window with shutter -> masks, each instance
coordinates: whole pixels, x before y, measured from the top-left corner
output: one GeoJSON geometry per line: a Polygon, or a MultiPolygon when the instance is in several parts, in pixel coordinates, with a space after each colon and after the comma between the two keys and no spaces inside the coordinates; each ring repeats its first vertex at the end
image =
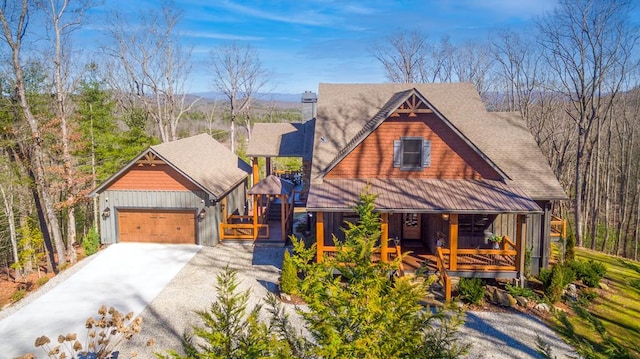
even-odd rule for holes
{"type": "Polygon", "coordinates": [[[430,166],[431,156],[431,141],[427,141],[420,137],[403,137],[399,140],[394,140],[394,159],[393,163],[394,167],[398,167],[402,170],[420,170],[423,168],[430,166]]]}

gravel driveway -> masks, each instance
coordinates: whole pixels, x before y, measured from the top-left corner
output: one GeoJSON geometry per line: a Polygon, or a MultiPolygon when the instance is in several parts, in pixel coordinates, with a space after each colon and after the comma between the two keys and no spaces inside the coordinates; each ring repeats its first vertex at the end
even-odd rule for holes
{"type": "MultiPolygon", "coordinates": [[[[193,310],[206,310],[215,297],[215,278],[227,265],[237,271],[237,278],[240,284],[238,289],[251,291],[249,307],[251,308],[265,297],[269,291],[275,289],[282,261],[283,248],[255,247],[236,244],[225,244],[214,247],[203,247],[200,251],[147,307],[141,314],[144,320],[142,333],[131,341],[120,347],[121,357],[127,358],[134,352],[138,352],[138,357],[152,358],[155,351],[164,352],[169,349],[180,349],[181,336],[195,324],[200,320],[193,310]],[[156,341],[154,347],[146,347],[146,342],[152,338],[156,341]]],[[[542,358],[536,352],[536,334],[552,346],[554,355],[563,359],[569,354],[575,355],[571,349],[537,318],[517,313],[468,312],[465,325],[460,331],[460,337],[473,345],[468,358],[502,359],[521,358],[542,358]]],[[[290,313],[294,313],[293,306],[288,306],[290,313]]]]}

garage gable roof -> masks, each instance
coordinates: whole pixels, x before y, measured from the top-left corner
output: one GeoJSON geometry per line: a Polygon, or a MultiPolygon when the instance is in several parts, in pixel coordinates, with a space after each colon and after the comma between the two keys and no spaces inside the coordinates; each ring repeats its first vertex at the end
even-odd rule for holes
{"type": "Polygon", "coordinates": [[[234,154],[223,145],[207,134],[202,134],[153,146],[144,151],[132,161],[98,187],[91,192],[90,196],[94,196],[106,189],[118,178],[138,161],[149,154],[153,154],[212,196],[212,199],[218,201],[248,177],[251,172],[251,166],[234,154]]]}

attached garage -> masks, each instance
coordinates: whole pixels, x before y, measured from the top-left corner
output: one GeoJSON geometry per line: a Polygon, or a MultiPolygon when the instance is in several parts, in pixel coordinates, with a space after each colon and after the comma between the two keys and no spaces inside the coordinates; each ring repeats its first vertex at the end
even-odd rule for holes
{"type": "Polygon", "coordinates": [[[247,203],[247,180],[252,168],[207,133],[191,137],[150,147],[98,187],[91,192],[90,196],[97,196],[102,219],[100,229],[101,240],[103,244],[130,242],[174,243],[213,246],[219,242],[219,226],[223,212],[228,213],[244,214],[247,203]]]}
{"type": "Polygon", "coordinates": [[[196,244],[196,224],[195,219],[196,213],[192,211],[160,210],[138,210],[120,209],[118,212],[118,235],[120,242],[143,242],[173,244],[196,244]]]}

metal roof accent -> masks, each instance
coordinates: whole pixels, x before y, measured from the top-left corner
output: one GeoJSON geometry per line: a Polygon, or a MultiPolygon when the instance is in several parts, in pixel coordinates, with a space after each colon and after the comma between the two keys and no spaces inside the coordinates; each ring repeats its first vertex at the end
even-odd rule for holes
{"type": "Polygon", "coordinates": [[[369,192],[378,195],[375,203],[377,211],[386,212],[453,213],[540,213],[543,209],[522,190],[516,186],[508,185],[501,181],[489,180],[460,180],[420,179],[326,179],[321,183],[313,183],[310,188],[307,203],[307,210],[324,212],[337,211],[350,211],[361,195],[368,188],[369,192]]]}

